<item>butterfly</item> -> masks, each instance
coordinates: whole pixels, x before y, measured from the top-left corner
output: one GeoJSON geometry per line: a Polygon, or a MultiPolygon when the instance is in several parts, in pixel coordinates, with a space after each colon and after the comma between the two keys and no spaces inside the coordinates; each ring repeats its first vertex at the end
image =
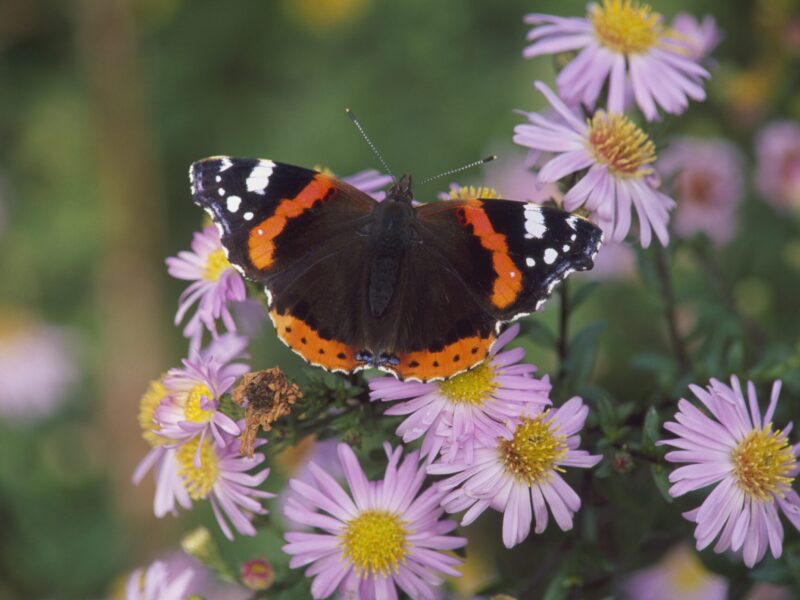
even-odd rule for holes
{"type": "Polygon", "coordinates": [[[206,210],[217,225],[229,261],[248,279],[265,286],[270,317],[281,340],[309,363],[335,372],[352,373],[372,366],[402,379],[421,381],[443,380],[485,361],[503,325],[539,309],[557,284],[572,272],[591,269],[602,240],[601,230],[587,219],[553,208],[510,200],[480,198],[412,204],[412,177],[405,175],[396,181],[381,202],[326,173],[262,159],[219,156],[196,161],[189,169],[193,201],[206,210]]]}

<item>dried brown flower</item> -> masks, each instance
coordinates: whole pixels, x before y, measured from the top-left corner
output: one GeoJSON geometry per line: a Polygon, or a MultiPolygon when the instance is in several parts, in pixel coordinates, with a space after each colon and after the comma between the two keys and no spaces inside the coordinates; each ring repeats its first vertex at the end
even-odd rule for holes
{"type": "Polygon", "coordinates": [[[275,367],[265,370],[246,373],[236,387],[232,390],[231,395],[234,402],[245,407],[245,427],[240,439],[240,454],[252,457],[254,445],[259,428],[266,432],[270,430],[274,422],[281,417],[287,415],[291,412],[291,407],[302,395],[298,386],[290,382],[279,367],[275,367]]]}

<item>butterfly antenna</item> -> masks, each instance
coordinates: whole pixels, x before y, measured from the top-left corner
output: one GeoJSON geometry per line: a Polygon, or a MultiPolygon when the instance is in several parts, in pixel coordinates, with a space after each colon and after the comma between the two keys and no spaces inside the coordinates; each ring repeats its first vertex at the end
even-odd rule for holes
{"type": "Polygon", "coordinates": [[[386,172],[391,176],[395,182],[396,178],[384,159],[366,133],[364,129],[350,108],[346,108],[346,113],[357,128],[362,136],[379,160],[386,172]]]}
{"type": "Polygon", "coordinates": [[[477,166],[490,162],[499,158],[495,155],[492,155],[485,158],[454,169],[449,170],[434,176],[429,177],[422,180],[419,185],[426,183],[445,176],[461,172],[471,168],[477,166]]]}

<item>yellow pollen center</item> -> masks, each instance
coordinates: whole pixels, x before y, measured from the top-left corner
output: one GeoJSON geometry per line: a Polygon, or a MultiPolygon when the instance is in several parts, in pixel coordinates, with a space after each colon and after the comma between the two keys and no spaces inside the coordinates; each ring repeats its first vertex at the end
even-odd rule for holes
{"type": "Polygon", "coordinates": [[[458,189],[452,189],[449,193],[450,197],[455,200],[462,199],[491,199],[500,198],[500,194],[494,188],[483,186],[476,187],[471,185],[461,187],[458,189]]]}
{"type": "Polygon", "coordinates": [[[194,462],[200,440],[198,436],[179,446],[176,452],[176,457],[180,467],[178,472],[190,497],[195,500],[205,499],[209,494],[218,478],[219,470],[218,459],[209,439],[205,439],[200,450],[200,467],[196,466],[194,462]]]}
{"type": "Polygon", "coordinates": [[[186,420],[196,423],[209,422],[213,414],[213,410],[207,410],[203,408],[201,404],[203,399],[212,399],[213,395],[211,391],[206,385],[198,384],[191,389],[187,397],[184,412],[186,420]]]}
{"type": "Polygon", "coordinates": [[[490,396],[493,391],[498,387],[494,375],[494,371],[488,363],[484,362],[472,369],[451,378],[439,384],[439,391],[451,402],[455,404],[466,403],[480,407],[490,396]]]}
{"type": "Polygon", "coordinates": [[[780,430],[773,432],[771,423],[752,431],[736,446],[732,453],[733,472],[742,490],[759,501],[764,501],[775,495],[782,496],[794,480],[789,474],[796,464],[794,453],[786,437],[780,430]]]}
{"type": "Polygon", "coordinates": [[[203,274],[205,280],[214,282],[218,281],[223,272],[232,267],[226,256],[224,250],[220,248],[211,252],[208,256],[203,274]]]}
{"type": "Polygon", "coordinates": [[[663,32],[660,14],[652,12],[651,7],[645,4],[641,5],[635,0],[604,0],[602,7],[596,5],[588,18],[593,26],[596,38],[600,44],[616,52],[628,55],[641,53],[645,52],[657,44],[663,32]]]}
{"type": "Polygon", "coordinates": [[[588,136],[589,146],[596,161],[607,166],[613,176],[625,178],[640,178],[653,172],[648,166],[656,159],[654,144],[645,133],[625,116],[620,114],[609,114],[603,111],[598,111],[588,122],[589,127],[588,136]]]}
{"type": "Polygon", "coordinates": [[[339,538],[343,553],[343,557],[350,561],[360,576],[380,574],[386,577],[391,571],[397,573],[399,564],[403,563],[408,552],[407,531],[397,515],[382,510],[369,510],[363,512],[348,522],[346,530],[339,538]]]}
{"type": "Polygon", "coordinates": [[[555,463],[566,455],[568,448],[566,442],[566,436],[557,433],[557,429],[551,429],[551,424],[544,421],[547,411],[532,418],[526,418],[517,427],[511,440],[504,439],[500,441],[499,448],[506,471],[514,476],[518,481],[531,485],[547,480],[553,470],[562,471],[555,463]]]}
{"type": "Polygon", "coordinates": [[[138,418],[142,433],[143,438],[153,447],[163,445],[171,442],[171,440],[158,434],[160,430],[160,426],[154,422],[154,413],[162,401],[167,395],[167,391],[161,379],[150,381],[145,393],[142,397],[140,401],[138,418]]]}

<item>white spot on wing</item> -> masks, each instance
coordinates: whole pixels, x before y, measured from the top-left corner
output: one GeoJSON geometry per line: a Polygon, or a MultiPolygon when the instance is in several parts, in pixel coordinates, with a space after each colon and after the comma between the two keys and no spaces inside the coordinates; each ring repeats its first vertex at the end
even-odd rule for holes
{"type": "Polygon", "coordinates": [[[218,190],[218,193],[220,196],[224,196],[226,192],[225,192],[224,188],[220,187],[218,190]]]}
{"type": "Polygon", "coordinates": [[[570,216],[567,220],[568,225],[574,230],[576,230],[578,221],[579,221],[579,218],[574,216],[570,216]]]}
{"type": "Polygon", "coordinates": [[[526,260],[526,265],[529,267],[533,267],[537,264],[536,263],[535,259],[531,257],[527,257],[526,260]]]}
{"type": "Polygon", "coordinates": [[[525,217],[525,228],[526,230],[525,239],[541,239],[546,232],[546,228],[544,220],[544,215],[540,206],[533,204],[527,204],[524,211],[525,217]]]}
{"type": "Polygon", "coordinates": [[[242,200],[240,196],[232,195],[227,198],[226,205],[228,211],[233,213],[237,212],[240,207],[242,200]]]}
{"type": "Polygon", "coordinates": [[[254,217],[254,213],[249,211],[247,213],[246,211],[243,215],[244,220],[249,221],[253,219],[254,217]]]}
{"type": "Polygon", "coordinates": [[[558,252],[554,249],[550,248],[547,248],[544,253],[544,259],[545,263],[549,265],[554,263],[558,256],[558,252]]]}
{"type": "Polygon", "coordinates": [[[221,172],[226,170],[232,166],[233,165],[232,161],[228,158],[224,156],[221,160],[220,170],[221,172]]]}
{"type": "Polygon", "coordinates": [[[222,177],[220,175],[216,175],[215,180],[218,183],[222,181],[222,177]]]}
{"type": "Polygon", "coordinates": [[[564,252],[568,252],[570,248],[571,247],[567,244],[566,244],[562,247],[562,251],[564,252]]]}
{"type": "Polygon", "coordinates": [[[263,195],[267,187],[275,165],[272,161],[266,160],[261,160],[253,168],[246,180],[246,187],[248,191],[257,193],[263,195]]]}

